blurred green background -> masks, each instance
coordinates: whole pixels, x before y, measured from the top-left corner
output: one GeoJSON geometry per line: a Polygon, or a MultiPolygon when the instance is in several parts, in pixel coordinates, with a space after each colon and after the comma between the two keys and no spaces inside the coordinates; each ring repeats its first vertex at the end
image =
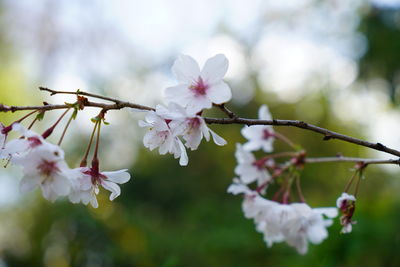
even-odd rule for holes
{"type": "MultiPolygon", "coordinates": [[[[394,148],[400,148],[399,128],[400,50],[400,1],[311,1],[172,1],[167,4],[162,1],[59,1],[4,1],[0,3],[0,102],[9,105],[37,105],[44,101],[59,103],[71,100],[58,96],[52,98],[36,89],[39,85],[61,90],[86,90],[154,106],[161,101],[162,89],[175,83],[169,69],[179,53],[187,53],[202,61],[218,53],[225,53],[231,62],[226,81],[232,86],[234,98],[228,106],[243,117],[256,117],[259,105],[266,103],[275,118],[304,120],[345,134],[383,143],[394,148]]],[[[226,194],[226,190],[233,179],[235,143],[243,143],[239,125],[211,126],[229,142],[222,148],[210,143],[203,143],[197,151],[189,152],[189,165],[183,168],[170,156],[163,156],[147,151],[142,145],[143,131],[137,127],[137,121],[145,115],[124,110],[108,114],[111,125],[106,127],[102,137],[101,164],[107,171],[128,167],[133,178],[130,182],[121,186],[122,194],[114,202],[109,202],[107,191],[99,195],[100,208],[96,209],[59,200],[52,204],[43,199],[39,191],[21,196],[17,190],[21,172],[12,166],[0,171],[0,266],[400,266],[400,184],[398,167],[368,167],[360,191],[355,218],[358,223],[350,235],[341,235],[337,220],[329,229],[330,237],[320,245],[311,245],[307,255],[301,256],[285,244],[277,244],[268,249],[251,221],[244,218],[241,209],[241,197],[226,194]]],[[[304,194],[309,204],[314,207],[334,206],[352,172],[348,163],[327,163],[307,166],[301,176],[304,194]]],[[[310,156],[331,156],[341,153],[346,156],[391,158],[390,156],[338,141],[323,141],[320,135],[293,128],[275,128],[304,147],[310,156]]],[[[92,125],[89,119],[95,112],[89,109],[80,113],[68,133],[63,145],[68,163],[76,167],[83,153],[92,125]]],[[[54,112],[34,128],[40,132],[49,127],[59,113],[54,112]]],[[[6,124],[18,118],[23,113],[8,114],[0,113],[0,121],[6,124]]],[[[275,151],[287,151],[288,147],[276,141],[275,151]]],[[[209,111],[208,116],[224,116],[219,111],[209,111]]],[[[52,140],[56,141],[62,129],[58,129],[52,140]]]]}

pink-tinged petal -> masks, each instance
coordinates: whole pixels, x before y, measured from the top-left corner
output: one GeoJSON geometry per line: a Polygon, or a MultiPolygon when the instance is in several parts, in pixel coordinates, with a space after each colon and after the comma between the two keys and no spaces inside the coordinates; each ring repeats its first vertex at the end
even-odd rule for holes
{"type": "Polygon", "coordinates": [[[34,190],[39,184],[39,180],[35,177],[29,176],[24,176],[20,182],[20,192],[23,193],[29,192],[34,190]]]}
{"type": "Polygon", "coordinates": [[[187,125],[185,122],[186,121],[171,121],[169,125],[173,136],[175,136],[182,135],[186,130],[188,126],[187,125]]]}
{"type": "Polygon", "coordinates": [[[181,84],[173,87],[169,87],[165,89],[164,95],[167,102],[174,102],[184,107],[186,107],[188,102],[189,102],[192,97],[193,93],[190,91],[189,86],[188,84],[181,84]]]}
{"type": "Polygon", "coordinates": [[[272,117],[267,106],[268,105],[262,105],[259,110],[258,115],[259,119],[264,120],[271,120],[272,118],[272,117]]]}
{"type": "Polygon", "coordinates": [[[227,58],[222,54],[217,54],[217,55],[207,60],[201,72],[201,76],[203,79],[207,84],[211,84],[216,83],[222,80],[222,79],[225,75],[228,69],[229,63],[227,58]]]}
{"type": "Polygon", "coordinates": [[[192,150],[196,150],[201,142],[202,137],[202,133],[198,128],[197,130],[193,130],[189,133],[191,134],[184,135],[183,139],[184,138],[186,142],[185,145],[192,150]]]}
{"type": "Polygon", "coordinates": [[[139,120],[138,125],[141,127],[150,127],[153,126],[149,123],[142,120],[139,120]]]}
{"type": "Polygon", "coordinates": [[[73,191],[75,192],[71,192],[68,196],[70,202],[75,204],[80,202],[81,200],[81,192],[79,191],[73,191]]]}
{"type": "Polygon", "coordinates": [[[207,93],[208,98],[213,102],[211,103],[220,104],[225,103],[231,100],[232,96],[231,90],[230,88],[225,82],[221,81],[221,82],[214,84],[208,88],[207,93]]]}
{"type": "Polygon", "coordinates": [[[247,139],[250,140],[252,139],[261,140],[263,136],[263,131],[265,128],[265,126],[261,125],[254,125],[252,126],[245,126],[241,131],[242,135],[247,139]]]}
{"type": "Polygon", "coordinates": [[[170,152],[173,150],[174,140],[174,139],[170,134],[166,139],[159,147],[159,151],[160,155],[165,155],[165,154],[170,152]]]}
{"type": "Polygon", "coordinates": [[[94,197],[95,199],[95,195],[92,192],[92,190],[88,190],[86,191],[81,191],[80,197],[83,204],[87,205],[92,199],[94,197]]]}
{"type": "Polygon", "coordinates": [[[121,170],[112,172],[102,172],[102,174],[106,176],[108,179],[109,180],[115,183],[122,184],[127,182],[130,180],[131,176],[127,171],[127,169],[125,169],[121,170]]]}
{"type": "Polygon", "coordinates": [[[165,119],[176,120],[180,120],[185,118],[186,112],[184,108],[180,105],[176,103],[172,102],[170,102],[168,106],[169,107],[166,107],[162,105],[157,105],[156,108],[156,114],[157,114],[163,118],[165,119]]]}
{"type": "Polygon", "coordinates": [[[236,145],[236,149],[235,156],[237,160],[240,164],[250,164],[254,162],[255,161],[255,157],[254,156],[251,152],[245,151],[242,145],[238,143],[236,145]]]}
{"type": "Polygon", "coordinates": [[[200,75],[200,69],[198,63],[191,57],[187,55],[180,55],[177,60],[176,59],[172,67],[172,71],[176,77],[177,77],[178,81],[186,83],[192,83],[196,81],[200,75]]]}
{"type": "Polygon", "coordinates": [[[198,96],[192,95],[191,99],[188,102],[186,108],[188,116],[195,116],[196,114],[204,109],[208,109],[212,107],[212,101],[208,98],[204,96],[198,96]]]}
{"type": "Polygon", "coordinates": [[[70,191],[71,185],[68,179],[63,176],[56,176],[55,178],[54,176],[52,183],[51,181],[52,190],[59,196],[67,196],[70,191]]]}
{"type": "Polygon", "coordinates": [[[179,139],[178,143],[180,150],[181,154],[180,152],[180,157],[179,164],[182,166],[187,166],[188,162],[188,158],[185,147],[184,146],[183,144],[179,139]]]}
{"type": "Polygon", "coordinates": [[[56,200],[57,196],[52,189],[51,184],[47,182],[41,184],[42,193],[44,198],[52,202],[54,202],[56,200]]]}
{"type": "Polygon", "coordinates": [[[207,142],[210,140],[210,130],[206,124],[203,118],[199,117],[201,121],[201,123],[200,128],[203,135],[207,142]]]}
{"type": "Polygon", "coordinates": [[[213,138],[215,144],[219,145],[220,146],[226,145],[227,143],[228,142],[213,131],[210,129],[209,131],[211,134],[213,138]]]}
{"type": "Polygon", "coordinates": [[[93,208],[98,208],[98,202],[95,194],[93,194],[91,199],[90,200],[90,204],[91,204],[93,208]]]}
{"type": "Polygon", "coordinates": [[[26,128],[19,123],[13,123],[12,126],[12,130],[17,132],[24,136],[25,136],[28,131],[26,128]]]}
{"type": "Polygon", "coordinates": [[[102,187],[111,192],[111,194],[109,198],[111,201],[113,200],[120,195],[121,191],[119,186],[115,183],[109,181],[103,180],[101,183],[102,187]]]}

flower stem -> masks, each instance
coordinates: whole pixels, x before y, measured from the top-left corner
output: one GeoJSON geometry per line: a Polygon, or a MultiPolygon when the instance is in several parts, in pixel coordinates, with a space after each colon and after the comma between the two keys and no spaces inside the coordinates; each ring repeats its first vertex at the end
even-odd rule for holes
{"type": "Polygon", "coordinates": [[[70,109],[69,107],[59,118],[54,124],[54,125],[45,131],[42,135],[43,138],[45,139],[50,136],[55,128],[63,118],[68,112],[70,109]]]}
{"type": "Polygon", "coordinates": [[[62,142],[67,130],[70,125],[71,122],[74,117],[74,113],[73,115],[72,113],[63,131],[58,143],[58,146],[60,146],[62,142]]]}
{"type": "Polygon", "coordinates": [[[303,194],[301,189],[300,180],[300,176],[298,175],[296,175],[296,186],[298,194],[300,201],[304,203],[306,202],[303,194]]]}
{"type": "Polygon", "coordinates": [[[87,158],[90,151],[91,146],[93,141],[94,135],[96,131],[97,127],[99,123],[100,122],[96,122],[91,135],[86,151],[84,156],[80,164],[80,167],[86,167],[87,165],[87,158]]]}
{"type": "Polygon", "coordinates": [[[99,167],[98,152],[100,140],[100,136],[101,122],[101,118],[98,123],[97,136],[95,150],[93,155],[92,164],[92,168],[95,172],[99,172],[99,167]]]}
{"type": "Polygon", "coordinates": [[[358,171],[356,171],[352,176],[351,178],[346,185],[344,190],[343,192],[347,193],[351,186],[356,175],[357,175],[358,171]]]}
{"type": "Polygon", "coordinates": [[[36,112],[38,111],[36,110],[34,111],[33,111],[27,114],[18,120],[14,122],[16,123],[21,123],[22,121],[30,116],[36,112]]]}
{"type": "Polygon", "coordinates": [[[285,136],[277,132],[275,132],[274,135],[276,138],[284,142],[289,145],[289,146],[295,150],[298,150],[297,146],[289,139],[285,136]]]}

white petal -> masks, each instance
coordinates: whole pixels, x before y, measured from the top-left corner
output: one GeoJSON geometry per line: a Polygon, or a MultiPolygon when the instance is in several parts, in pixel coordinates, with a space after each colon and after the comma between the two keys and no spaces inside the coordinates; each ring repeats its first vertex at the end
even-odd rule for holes
{"type": "Polygon", "coordinates": [[[95,194],[93,194],[91,200],[90,198],[90,202],[93,208],[98,208],[98,202],[95,194]]]}
{"type": "Polygon", "coordinates": [[[115,183],[109,181],[103,180],[102,179],[101,185],[107,190],[111,192],[111,194],[109,198],[111,201],[113,200],[120,195],[121,191],[119,186],[115,183]]]}
{"type": "Polygon", "coordinates": [[[264,120],[271,120],[272,118],[272,117],[267,106],[267,104],[266,106],[265,104],[261,106],[259,110],[258,115],[259,119],[264,120]]]}
{"type": "Polygon", "coordinates": [[[185,145],[192,150],[196,150],[201,142],[202,137],[202,133],[198,128],[197,130],[193,130],[189,133],[191,134],[187,134],[182,138],[184,138],[186,142],[185,145]]]}
{"type": "Polygon", "coordinates": [[[334,218],[338,216],[338,209],[333,207],[328,207],[330,208],[314,208],[314,212],[315,211],[320,214],[322,214],[328,217],[329,218],[334,218]]]}
{"type": "Polygon", "coordinates": [[[182,166],[187,166],[188,162],[188,158],[185,147],[184,147],[183,143],[179,140],[178,141],[179,147],[181,152],[180,157],[179,164],[182,166]]]}
{"type": "Polygon", "coordinates": [[[80,202],[81,200],[80,193],[81,195],[80,191],[73,191],[75,192],[71,192],[68,196],[68,197],[70,201],[70,202],[75,204],[80,202]]]}
{"type": "Polygon", "coordinates": [[[216,104],[220,104],[225,103],[231,100],[232,96],[231,90],[230,88],[225,82],[221,81],[221,82],[214,84],[208,88],[207,92],[206,93],[209,98],[212,102],[216,104]]]}
{"type": "Polygon", "coordinates": [[[164,94],[165,100],[170,103],[170,102],[174,102],[185,107],[186,107],[188,103],[192,97],[193,93],[190,91],[189,86],[188,84],[179,84],[179,85],[171,87],[166,88],[164,94]]]}
{"type": "Polygon", "coordinates": [[[193,94],[192,94],[186,106],[186,109],[188,116],[195,116],[196,114],[204,109],[208,109],[212,107],[212,101],[208,98],[204,96],[196,96],[193,94]]]}
{"type": "Polygon", "coordinates": [[[177,78],[180,82],[192,83],[196,81],[200,75],[200,69],[198,63],[191,57],[187,55],[180,55],[177,60],[176,59],[172,67],[172,71],[177,78]]]}
{"type": "Polygon", "coordinates": [[[219,145],[220,146],[226,145],[227,143],[228,142],[213,131],[210,129],[209,131],[211,134],[213,138],[215,144],[219,145]]]}
{"type": "Polygon", "coordinates": [[[201,72],[201,76],[206,83],[208,84],[212,84],[220,81],[225,75],[228,69],[229,63],[226,57],[222,54],[217,54],[217,55],[207,60],[201,72]]]}
{"type": "Polygon", "coordinates": [[[35,187],[39,185],[39,180],[35,177],[28,176],[24,176],[20,182],[20,189],[21,193],[24,193],[32,191],[36,188],[35,187]]]}
{"type": "Polygon", "coordinates": [[[71,186],[71,185],[68,179],[63,176],[57,176],[55,177],[54,178],[52,184],[51,182],[52,189],[56,195],[61,196],[66,196],[70,192],[71,186]]]}
{"type": "Polygon", "coordinates": [[[125,183],[129,181],[131,176],[130,175],[127,171],[127,169],[125,169],[121,170],[112,172],[102,172],[103,175],[107,176],[108,180],[109,180],[115,183],[121,184],[125,183]]]}

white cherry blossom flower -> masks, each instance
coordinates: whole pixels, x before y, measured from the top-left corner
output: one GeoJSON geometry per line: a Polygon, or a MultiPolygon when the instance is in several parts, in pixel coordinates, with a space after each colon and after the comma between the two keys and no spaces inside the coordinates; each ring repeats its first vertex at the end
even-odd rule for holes
{"type": "Polygon", "coordinates": [[[64,160],[64,152],[57,146],[46,142],[26,153],[22,155],[17,155],[12,158],[12,163],[22,166],[24,175],[20,183],[20,189],[22,193],[31,191],[37,187],[41,188],[43,196],[50,201],[54,201],[59,197],[69,195],[71,185],[67,176],[69,169],[64,160]]]}
{"type": "Polygon", "coordinates": [[[173,129],[180,129],[182,137],[185,141],[185,146],[193,150],[197,149],[200,144],[203,137],[208,141],[210,140],[210,134],[214,141],[214,143],[221,146],[227,144],[225,140],[209,128],[202,117],[198,115],[192,115],[188,114],[187,110],[175,103],[170,103],[167,108],[159,104],[156,108],[156,113],[165,119],[170,120],[169,127],[173,129]]]}
{"type": "Polygon", "coordinates": [[[228,192],[236,195],[243,194],[244,198],[242,205],[242,209],[245,217],[254,220],[257,231],[263,234],[267,246],[271,247],[274,243],[286,241],[290,245],[296,248],[299,253],[304,254],[307,252],[309,242],[316,244],[321,243],[328,235],[326,228],[332,224],[331,218],[337,217],[337,208],[315,208],[313,209],[304,203],[283,204],[263,198],[256,191],[252,191],[248,186],[235,177],[232,185],[228,188],[228,192]]]}
{"type": "Polygon", "coordinates": [[[0,159],[3,159],[8,157],[9,155],[5,149],[6,145],[7,138],[10,131],[14,130],[15,126],[16,127],[21,125],[18,123],[13,123],[12,125],[5,127],[0,121],[0,159]]]}
{"type": "Polygon", "coordinates": [[[329,218],[333,218],[337,216],[337,209],[333,208],[313,209],[304,203],[293,203],[289,205],[294,209],[295,215],[286,222],[282,227],[282,231],[284,235],[286,242],[297,249],[300,254],[305,254],[308,250],[308,242],[315,244],[321,243],[328,235],[326,228],[332,224],[332,220],[328,219],[324,219],[323,214],[329,218]]]}
{"type": "Polygon", "coordinates": [[[201,71],[198,64],[192,57],[185,55],[181,55],[174,63],[172,70],[179,83],[177,86],[167,88],[165,91],[165,96],[167,101],[177,103],[186,108],[190,114],[195,114],[205,109],[211,108],[213,103],[216,104],[220,104],[228,102],[232,96],[230,87],[222,80],[228,69],[228,60],[224,55],[219,54],[207,60],[202,70],[201,71]]]}
{"type": "MultiPolygon", "coordinates": [[[[261,149],[267,153],[273,151],[274,133],[273,127],[269,125],[254,125],[252,126],[245,126],[241,132],[244,137],[249,140],[243,145],[245,150],[251,151],[255,151],[261,149]]],[[[266,105],[262,105],[259,110],[259,116],[258,114],[259,119],[264,120],[271,120],[272,117],[266,105]]]]}
{"type": "Polygon", "coordinates": [[[70,174],[72,182],[72,189],[69,195],[69,200],[73,203],[77,203],[81,202],[86,205],[90,202],[93,207],[97,209],[98,205],[96,196],[99,192],[99,186],[101,186],[105,189],[111,192],[110,199],[111,201],[120,195],[121,191],[118,184],[122,184],[128,182],[130,179],[130,175],[126,169],[110,172],[100,172],[94,168],[81,167],[73,170],[70,174]]]}
{"type": "Polygon", "coordinates": [[[336,203],[338,208],[342,211],[342,215],[340,219],[341,224],[343,227],[341,231],[341,233],[346,234],[351,232],[352,230],[352,225],[357,223],[351,219],[354,213],[355,209],[355,204],[356,200],[355,196],[343,192],[341,196],[338,198],[336,203]]]}
{"type": "Polygon", "coordinates": [[[250,152],[245,150],[242,145],[238,144],[237,143],[235,155],[238,162],[238,164],[235,169],[235,173],[240,176],[241,181],[246,184],[253,183],[251,182],[257,181],[259,185],[271,180],[269,173],[265,170],[265,161],[261,160],[257,161],[253,154],[250,152]]]}
{"type": "Polygon", "coordinates": [[[162,155],[169,153],[174,155],[175,158],[180,158],[179,162],[181,166],[186,166],[188,163],[188,158],[185,147],[182,142],[177,136],[183,132],[183,128],[173,128],[168,125],[172,120],[168,120],[160,116],[154,111],[149,111],[146,116],[144,121],[139,121],[139,127],[146,127],[148,130],[144,136],[143,142],[145,147],[150,148],[148,149],[153,150],[158,147],[159,149],[159,153],[162,155]]]}
{"type": "Polygon", "coordinates": [[[32,131],[28,130],[19,123],[14,123],[12,126],[12,130],[17,132],[21,134],[22,138],[17,138],[10,141],[4,146],[3,156],[11,158],[15,155],[16,156],[22,156],[28,153],[33,149],[37,147],[47,143],[42,136],[32,131]]]}

